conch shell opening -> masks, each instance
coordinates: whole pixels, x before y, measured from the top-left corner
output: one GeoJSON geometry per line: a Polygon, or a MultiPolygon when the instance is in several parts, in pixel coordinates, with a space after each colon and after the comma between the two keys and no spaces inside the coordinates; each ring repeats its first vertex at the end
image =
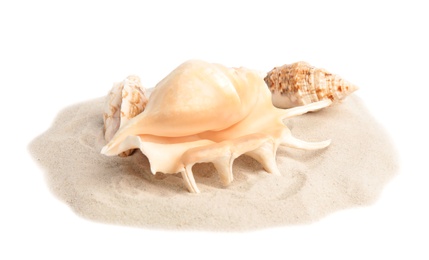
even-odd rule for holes
{"type": "Polygon", "coordinates": [[[320,109],[330,105],[332,101],[328,99],[289,109],[278,109],[272,105],[271,94],[259,72],[243,68],[232,68],[197,60],[192,60],[184,63],[174,70],[156,85],[143,112],[123,124],[100,153],[110,156],[117,155],[130,149],[140,149],[148,158],[152,173],[181,173],[185,184],[190,192],[199,193],[191,167],[197,163],[210,162],[216,167],[223,185],[227,185],[233,181],[232,165],[235,159],[243,154],[250,156],[262,164],[266,171],[275,174],[280,174],[275,159],[277,148],[281,145],[303,149],[319,149],[327,147],[331,140],[311,143],[294,138],[283,122],[284,119],[320,109]]]}

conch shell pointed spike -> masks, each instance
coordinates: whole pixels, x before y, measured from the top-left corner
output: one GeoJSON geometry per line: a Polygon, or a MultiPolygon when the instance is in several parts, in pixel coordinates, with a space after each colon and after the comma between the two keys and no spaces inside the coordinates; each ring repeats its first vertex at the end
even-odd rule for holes
{"type": "Polygon", "coordinates": [[[108,152],[108,146],[106,145],[102,148],[101,153],[101,154],[108,155],[109,155],[108,152]]]}
{"type": "Polygon", "coordinates": [[[234,160],[235,159],[231,156],[225,156],[221,158],[214,161],[213,160],[213,164],[217,171],[219,175],[221,181],[224,186],[228,186],[233,180],[233,176],[232,167],[234,160]]]}
{"type": "Polygon", "coordinates": [[[330,145],[331,141],[330,139],[328,140],[323,141],[319,142],[307,142],[296,138],[292,136],[293,135],[289,132],[284,134],[280,144],[283,145],[294,148],[302,149],[307,150],[314,150],[321,149],[325,148],[330,145]]]}
{"type": "Polygon", "coordinates": [[[296,116],[304,114],[308,112],[313,112],[321,109],[327,107],[332,104],[332,100],[327,99],[304,105],[286,109],[282,109],[282,115],[283,113],[282,119],[290,118],[296,116]]]}
{"type": "Polygon", "coordinates": [[[260,163],[267,172],[276,175],[280,175],[280,173],[276,164],[276,158],[275,160],[277,146],[271,141],[267,140],[260,146],[256,149],[253,150],[246,153],[245,154],[251,157],[260,163]]]}
{"type": "Polygon", "coordinates": [[[185,170],[181,172],[182,177],[186,186],[191,193],[200,193],[200,191],[197,186],[194,178],[192,170],[192,166],[187,166],[189,167],[185,167],[185,170]]]}

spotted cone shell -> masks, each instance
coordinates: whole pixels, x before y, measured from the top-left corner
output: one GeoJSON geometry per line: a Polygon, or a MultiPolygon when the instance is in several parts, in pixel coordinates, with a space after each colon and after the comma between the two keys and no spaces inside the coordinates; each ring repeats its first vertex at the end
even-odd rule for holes
{"type": "Polygon", "coordinates": [[[291,64],[287,64],[280,67],[276,67],[270,71],[264,79],[269,88],[272,93],[272,100],[275,107],[282,108],[289,108],[308,104],[319,101],[328,99],[335,103],[343,99],[359,88],[358,87],[343,79],[337,75],[331,73],[321,68],[317,68],[312,66],[306,62],[301,61],[291,64]]]}

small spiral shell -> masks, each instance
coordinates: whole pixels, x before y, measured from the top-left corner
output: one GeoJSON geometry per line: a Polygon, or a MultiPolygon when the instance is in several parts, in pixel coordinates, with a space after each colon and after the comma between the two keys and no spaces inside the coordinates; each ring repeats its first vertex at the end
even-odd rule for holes
{"type": "MultiPolygon", "coordinates": [[[[148,101],[144,89],[138,76],[130,75],[124,81],[114,84],[106,100],[105,109],[103,115],[105,141],[110,141],[121,126],[129,120],[142,112],[145,108],[148,101]]],[[[128,150],[118,155],[124,157],[132,154],[133,150],[128,150]]]]}
{"type": "Polygon", "coordinates": [[[274,106],[281,108],[289,108],[304,105],[323,100],[328,99],[334,102],[341,100],[353,92],[358,89],[358,87],[344,80],[338,76],[320,68],[316,68],[303,61],[285,65],[280,67],[276,67],[270,71],[264,79],[272,93],[272,99],[274,106]]]}

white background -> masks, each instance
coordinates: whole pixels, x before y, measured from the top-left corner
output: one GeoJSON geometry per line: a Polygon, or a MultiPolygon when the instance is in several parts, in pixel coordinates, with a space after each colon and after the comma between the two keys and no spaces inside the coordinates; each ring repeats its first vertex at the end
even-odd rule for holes
{"type": "Polygon", "coordinates": [[[1,152],[0,193],[0,259],[7,259],[161,259],[173,258],[210,259],[360,259],[429,259],[428,162],[427,112],[428,87],[428,8],[423,5],[424,1],[212,1],[116,1],[43,1],[0,1],[0,16],[1,152]],[[371,112],[389,133],[400,155],[401,171],[385,188],[380,198],[374,205],[337,212],[311,225],[286,227],[241,233],[221,233],[150,230],[102,224],[82,219],[50,193],[42,171],[29,155],[27,148],[29,142],[48,128],[60,110],[70,105],[105,95],[115,81],[119,81],[131,74],[139,74],[145,87],[151,87],[182,61],[195,58],[232,66],[242,66],[267,71],[276,66],[301,60],[327,69],[360,86],[358,93],[371,112]]]}

